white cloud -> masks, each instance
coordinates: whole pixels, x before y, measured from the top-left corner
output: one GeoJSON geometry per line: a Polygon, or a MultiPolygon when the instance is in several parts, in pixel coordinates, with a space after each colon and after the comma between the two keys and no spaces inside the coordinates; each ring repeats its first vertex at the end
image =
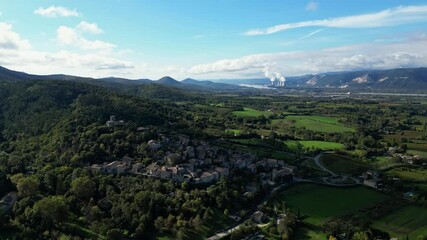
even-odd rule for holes
{"type": "Polygon", "coordinates": [[[345,28],[371,28],[378,27],[399,25],[416,22],[423,22],[427,21],[427,5],[422,5],[418,6],[401,6],[384,10],[379,12],[367,14],[357,15],[342,17],[318,20],[306,21],[282,24],[262,29],[253,29],[246,32],[245,34],[249,36],[258,35],[267,35],[291,29],[306,27],[322,27],[345,28]]]}
{"type": "Polygon", "coordinates": [[[313,1],[311,1],[306,5],[305,9],[308,11],[316,11],[318,8],[318,3],[313,1]]]}
{"type": "MultiPolygon", "coordinates": [[[[88,40],[82,35],[83,31],[81,31],[81,23],[75,28],[68,27],[66,26],[62,26],[58,27],[57,32],[57,40],[59,44],[77,47],[81,49],[88,50],[110,50],[116,47],[114,44],[99,40],[88,40]]],[[[95,28],[98,30],[100,30],[99,28],[95,28]]],[[[87,29],[84,30],[87,32],[87,29]]]]}
{"type": "Polygon", "coordinates": [[[341,71],[367,69],[387,69],[403,67],[419,67],[427,65],[427,37],[421,34],[416,37],[402,41],[385,44],[383,43],[375,43],[345,46],[320,50],[306,51],[286,52],[263,54],[256,54],[234,59],[224,59],[211,63],[195,65],[189,69],[188,73],[196,77],[203,78],[230,78],[259,77],[263,77],[263,69],[268,68],[272,71],[281,73],[286,76],[335,71],[341,71]]]}
{"type": "Polygon", "coordinates": [[[78,17],[80,14],[75,9],[73,10],[68,9],[64,7],[58,6],[53,6],[53,5],[46,8],[39,7],[39,8],[34,11],[34,13],[40,15],[44,17],[48,17],[52,18],[57,17],[78,17]]]}
{"type": "MultiPolygon", "coordinates": [[[[84,76],[99,77],[124,74],[128,74],[134,70],[135,64],[129,61],[120,59],[119,54],[114,51],[106,51],[74,52],[67,50],[62,50],[53,52],[41,51],[33,49],[29,41],[22,38],[18,33],[13,31],[12,25],[0,21],[0,65],[16,70],[37,74],[44,74],[59,73],[84,76]]],[[[88,40],[80,39],[78,34],[76,35],[73,29],[63,29],[65,33],[63,37],[68,36],[71,40],[70,44],[78,41],[92,48],[99,49],[96,45],[100,46],[104,45],[96,41],[87,44],[88,40]]]]}
{"type": "Polygon", "coordinates": [[[9,23],[0,22],[0,49],[12,50],[29,49],[31,48],[31,45],[28,40],[22,39],[19,34],[16,33],[12,31],[12,25],[8,24],[9,23]]]}
{"type": "Polygon", "coordinates": [[[76,28],[82,31],[83,32],[87,32],[93,34],[99,34],[104,33],[104,32],[101,28],[100,29],[96,23],[89,23],[85,21],[81,21],[77,26],[76,28]]]}

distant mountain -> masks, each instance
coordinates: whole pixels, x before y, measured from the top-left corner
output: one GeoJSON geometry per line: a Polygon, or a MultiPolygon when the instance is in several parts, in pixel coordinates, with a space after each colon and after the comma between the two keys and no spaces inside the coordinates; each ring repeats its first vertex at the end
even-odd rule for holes
{"type": "MultiPolygon", "coordinates": [[[[427,91],[427,68],[398,68],[400,69],[382,70],[371,70],[344,72],[335,72],[316,74],[310,74],[299,76],[292,76],[286,77],[285,88],[309,88],[364,89],[391,90],[395,91],[408,90],[427,91]]],[[[126,86],[137,86],[151,84],[161,85],[166,87],[192,91],[203,91],[207,92],[224,91],[232,92],[245,91],[259,91],[252,88],[244,86],[251,85],[268,85],[272,82],[266,78],[244,79],[229,79],[205,80],[186,79],[182,81],[178,81],[168,76],[162,78],[154,81],[147,79],[132,80],[124,78],[117,78],[113,77],[97,79],[58,74],[54,75],[34,75],[11,70],[0,66],[0,80],[17,81],[44,80],[80,81],[107,87],[112,87],[118,89],[126,88],[126,86]]]]}
{"type": "Polygon", "coordinates": [[[0,79],[5,80],[26,80],[33,79],[37,77],[36,75],[31,75],[21,72],[10,70],[6,68],[0,66],[0,79]]]}
{"type": "Polygon", "coordinates": [[[160,80],[155,81],[155,83],[168,86],[181,86],[182,84],[178,81],[172,78],[173,77],[166,76],[159,79],[160,80]]]}
{"type": "Polygon", "coordinates": [[[296,77],[288,77],[287,79],[286,86],[290,87],[317,88],[330,88],[353,89],[371,89],[394,90],[427,90],[427,68],[409,68],[405,69],[382,70],[371,70],[348,72],[326,73],[323,74],[307,75],[296,77]]]}
{"type": "Polygon", "coordinates": [[[239,85],[239,84],[252,85],[268,85],[271,83],[270,79],[266,78],[252,78],[250,79],[219,79],[209,80],[209,81],[217,83],[221,83],[239,85]]]}
{"type": "MultiPolygon", "coordinates": [[[[326,88],[349,89],[367,89],[390,90],[414,90],[427,91],[427,68],[398,68],[400,69],[382,70],[370,70],[346,72],[336,72],[316,74],[310,74],[299,76],[294,76],[286,77],[285,87],[294,88],[326,88]]],[[[266,78],[260,78],[258,79],[214,80],[211,81],[232,84],[263,85],[270,85],[270,80],[266,78]]]]}
{"type": "Polygon", "coordinates": [[[202,87],[210,89],[215,89],[225,91],[234,91],[248,89],[236,85],[232,83],[221,83],[204,80],[197,80],[189,78],[188,78],[180,82],[182,83],[188,86],[188,85],[192,85],[193,89],[196,85],[198,87],[202,87]]]}

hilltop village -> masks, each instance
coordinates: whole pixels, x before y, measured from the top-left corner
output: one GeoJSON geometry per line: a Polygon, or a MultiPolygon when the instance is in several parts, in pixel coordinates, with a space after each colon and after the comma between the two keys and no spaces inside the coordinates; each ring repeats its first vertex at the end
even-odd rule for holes
{"type": "Polygon", "coordinates": [[[156,160],[147,166],[141,163],[135,162],[134,158],[124,157],[120,160],[100,164],[93,164],[90,168],[94,171],[99,171],[104,173],[127,174],[141,175],[166,180],[170,180],[180,183],[184,182],[198,184],[204,184],[213,183],[223,177],[227,177],[236,170],[245,170],[257,176],[259,181],[256,185],[264,186],[267,185],[274,185],[278,182],[291,181],[298,168],[287,164],[282,160],[264,158],[260,159],[252,153],[228,150],[216,146],[212,146],[206,141],[193,140],[187,135],[179,135],[174,138],[170,138],[162,134],[158,134],[158,140],[151,140],[147,142],[147,147],[156,160]],[[163,151],[163,155],[158,153],[163,151]]]}

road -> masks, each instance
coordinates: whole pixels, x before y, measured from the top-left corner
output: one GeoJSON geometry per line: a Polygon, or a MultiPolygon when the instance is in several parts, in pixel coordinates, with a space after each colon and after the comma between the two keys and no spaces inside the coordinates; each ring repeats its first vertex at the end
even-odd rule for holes
{"type": "Polygon", "coordinates": [[[332,177],[345,177],[342,175],[337,174],[326,168],[320,160],[321,156],[325,153],[330,153],[328,152],[323,152],[318,154],[313,158],[309,159],[313,159],[317,166],[322,170],[331,174],[331,177],[326,177],[319,179],[303,179],[294,177],[293,181],[290,183],[285,183],[278,186],[272,189],[257,206],[257,208],[253,211],[251,215],[241,220],[241,223],[229,229],[226,229],[220,232],[218,232],[214,235],[206,239],[209,240],[218,240],[239,229],[248,219],[252,218],[253,214],[266,202],[270,199],[273,194],[279,191],[283,188],[290,184],[307,182],[308,183],[316,183],[330,186],[341,187],[345,187],[354,186],[360,184],[358,180],[352,177],[345,176],[356,182],[354,183],[335,183],[327,181],[332,177]]]}
{"type": "Polygon", "coordinates": [[[324,153],[323,152],[318,154],[313,158],[313,159],[318,167],[322,169],[324,171],[329,173],[333,176],[337,176],[337,174],[326,168],[320,160],[320,159],[324,153]]]}

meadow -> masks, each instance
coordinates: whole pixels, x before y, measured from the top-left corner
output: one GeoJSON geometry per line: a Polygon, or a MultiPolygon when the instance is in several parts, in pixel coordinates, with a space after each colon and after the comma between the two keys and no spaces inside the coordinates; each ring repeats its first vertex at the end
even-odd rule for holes
{"type": "Polygon", "coordinates": [[[355,129],[350,127],[345,126],[341,123],[338,122],[338,118],[333,117],[319,116],[308,116],[310,115],[300,116],[295,115],[293,116],[287,116],[285,120],[290,120],[294,122],[294,126],[301,128],[305,128],[309,130],[320,132],[330,133],[355,132],[355,129]]]}
{"type": "Polygon", "coordinates": [[[408,148],[407,153],[415,155],[417,155],[423,158],[427,158],[427,142],[425,141],[418,141],[416,142],[407,144],[408,148]]]}
{"type": "Polygon", "coordinates": [[[393,161],[392,157],[386,156],[375,156],[377,157],[370,158],[370,164],[371,164],[377,168],[384,168],[392,166],[398,164],[397,162],[393,161]]]}
{"type": "Polygon", "coordinates": [[[344,149],[344,145],[339,143],[323,141],[287,141],[285,143],[288,148],[292,150],[296,150],[298,145],[298,143],[302,145],[302,147],[307,149],[311,149],[315,148],[316,149],[327,150],[331,150],[344,149]]]}
{"type": "Polygon", "coordinates": [[[407,234],[410,239],[417,239],[420,235],[427,236],[427,208],[420,207],[418,206],[410,205],[399,209],[373,222],[372,227],[385,231],[389,233],[391,237],[397,237],[400,239],[406,239],[407,234]]]}
{"type": "Polygon", "coordinates": [[[264,116],[268,116],[273,114],[273,112],[267,111],[261,111],[254,109],[246,107],[245,108],[244,106],[243,111],[233,111],[233,114],[240,117],[258,117],[264,115],[264,116]]]}
{"type": "Polygon", "coordinates": [[[386,172],[387,175],[396,176],[404,180],[421,181],[426,181],[427,179],[427,169],[419,168],[400,167],[396,167],[386,172]]]}
{"type": "Polygon", "coordinates": [[[323,222],[327,218],[340,216],[354,212],[361,208],[367,207],[373,204],[386,200],[388,196],[381,193],[361,186],[348,188],[337,188],[314,184],[297,184],[285,190],[271,201],[271,203],[280,203],[281,201],[285,201],[287,207],[294,211],[300,210],[300,213],[307,216],[306,220],[308,223],[317,225],[323,222]]]}
{"type": "Polygon", "coordinates": [[[238,129],[226,129],[225,132],[228,133],[235,135],[238,135],[242,133],[242,130],[238,129]]]}

